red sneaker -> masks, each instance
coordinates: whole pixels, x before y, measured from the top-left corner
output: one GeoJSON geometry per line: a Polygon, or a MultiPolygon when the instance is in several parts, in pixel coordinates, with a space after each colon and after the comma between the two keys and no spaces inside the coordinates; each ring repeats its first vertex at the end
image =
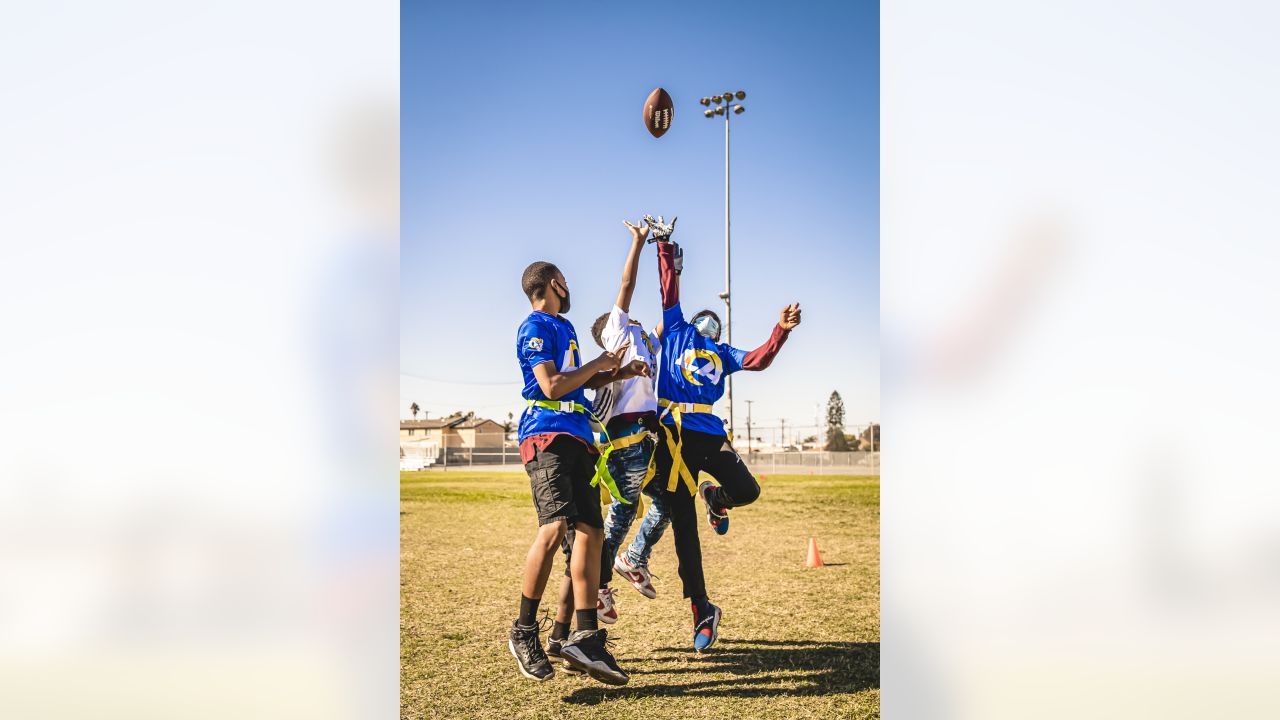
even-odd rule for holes
{"type": "Polygon", "coordinates": [[[632,565],[629,560],[623,552],[619,552],[616,556],[613,565],[614,570],[631,583],[636,590],[649,599],[654,599],[658,596],[651,582],[651,575],[647,567],[643,565],[632,565]]]}
{"type": "Polygon", "coordinates": [[[599,621],[608,624],[614,624],[618,619],[618,613],[613,600],[613,588],[602,588],[598,591],[597,614],[599,621]]]}

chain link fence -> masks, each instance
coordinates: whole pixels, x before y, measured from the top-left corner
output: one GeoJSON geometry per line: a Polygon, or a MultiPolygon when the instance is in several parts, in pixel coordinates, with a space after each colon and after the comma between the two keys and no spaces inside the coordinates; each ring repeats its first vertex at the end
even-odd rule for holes
{"type": "MultiPolygon", "coordinates": [[[[753,452],[742,456],[755,474],[781,473],[786,474],[836,474],[879,475],[880,452],[856,451],[850,452],[791,451],[787,452],[753,452]]],[[[401,470],[472,470],[481,471],[504,470],[519,471],[523,469],[517,445],[511,444],[500,448],[449,448],[409,465],[402,462],[401,470]]]]}

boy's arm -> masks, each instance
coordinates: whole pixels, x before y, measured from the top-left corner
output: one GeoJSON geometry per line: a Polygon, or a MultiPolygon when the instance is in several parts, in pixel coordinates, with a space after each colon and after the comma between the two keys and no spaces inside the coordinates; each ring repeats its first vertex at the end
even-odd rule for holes
{"type": "Polygon", "coordinates": [[[782,309],[779,322],[773,330],[768,340],[761,346],[746,354],[741,363],[742,370],[750,371],[761,371],[769,367],[788,337],[791,330],[800,324],[801,319],[799,306],[797,302],[782,309]]]}
{"type": "Polygon", "coordinates": [[[622,310],[629,313],[629,305],[633,295],[638,271],[639,257],[649,230],[647,223],[643,223],[638,227],[624,220],[624,224],[628,227],[632,235],[632,244],[624,266],[621,282],[615,304],[622,310]]]}
{"type": "MultiPolygon", "coordinates": [[[[593,388],[600,387],[611,382],[638,374],[637,370],[634,366],[636,361],[627,365],[620,371],[621,361],[630,346],[630,342],[614,351],[606,351],[595,359],[578,368],[565,372],[557,370],[554,362],[546,361],[534,366],[532,371],[544,395],[551,400],[557,400],[581,387],[593,388]]],[[[647,364],[643,372],[647,374],[647,364]]]]}
{"type": "Polygon", "coordinates": [[[675,272],[674,255],[674,248],[670,242],[658,243],[659,276],[662,301],[662,305],[664,312],[664,321],[666,311],[679,304],[679,275],[675,272]]]}

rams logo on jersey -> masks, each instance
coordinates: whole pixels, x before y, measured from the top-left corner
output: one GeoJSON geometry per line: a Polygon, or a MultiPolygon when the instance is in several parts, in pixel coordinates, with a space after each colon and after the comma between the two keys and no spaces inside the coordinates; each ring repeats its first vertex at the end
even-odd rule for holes
{"type": "Polygon", "coordinates": [[[544,343],[543,338],[533,337],[529,339],[527,344],[530,349],[539,352],[543,350],[544,343]]]}
{"type": "Polygon", "coordinates": [[[680,369],[684,377],[689,383],[699,386],[704,385],[697,377],[708,379],[712,385],[718,384],[723,374],[722,361],[717,353],[699,348],[692,348],[685,351],[679,364],[680,369]]]}
{"type": "Polygon", "coordinates": [[[576,340],[570,339],[569,348],[565,353],[561,368],[562,372],[580,367],[580,359],[576,340]]]}

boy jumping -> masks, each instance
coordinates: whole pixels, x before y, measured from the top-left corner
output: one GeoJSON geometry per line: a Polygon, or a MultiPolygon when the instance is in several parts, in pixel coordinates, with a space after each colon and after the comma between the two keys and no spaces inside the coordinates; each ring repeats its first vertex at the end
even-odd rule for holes
{"type": "Polygon", "coordinates": [[[595,388],[627,377],[649,374],[649,366],[639,360],[623,365],[627,345],[582,365],[574,326],[559,314],[570,309],[570,294],[564,275],[550,262],[534,262],[524,272],[521,285],[533,308],[518,330],[516,351],[524,382],[522,394],[528,404],[517,429],[521,457],[529,477],[540,528],[525,560],[519,616],[511,628],[509,648],[525,678],[548,680],[555,675],[538,635],[537,611],[556,551],[571,525],[576,530],[570,565],[574,598],[576,629],[562,646],[561,655],[570,666],[602,682],[621,686],[629,679],[606,648],[607,632],[598,629],[596,605],[603,534],[599,491],[592,485],[597,453],[588,420],[589,406],[583,388],[595,388]]]}
{"type": "MultiPolygon", "coordinates": [[[[662,300],[661,360],[657,371],[657,388],[664,434],[656,451],[656,474],[651,483],[661,489],[663,502],[649,511],[660,516],[654,523],[647,516],[643,529],[654,527],[661,533],[661,514],[670,512],[684,595],[691,600],[694,617],[694,649],[701,652],[716,642],[721,611],[707,599],[693,495],[700,495],[705,503],[709,522],[719,535],[728,531],[728,509],[752,503],[759,495],[759,485],[727,440],[723,422],[713,412],[713,405],[724,393],[723,378],[740,370],[762,370],[768,367],[802,317],[798,303],[785,307],[767,343],[749,353],[719,342],[720,320],[710,309],[698,312],[691,323],[685,320],[679,302],[679,282],[674,244],[669,241],[671,228],[652,228],[657,239],[662,300]],[[696,484],[699,473],[705,471],[720,481],[718,486],[708,481],[696,484]]],[[[653,532],[640,532],[636,542],[656,539],[653,532]]],[[[647,548],[637,553],[633,545],[632,556],[646,557],[647,548]]]]}

